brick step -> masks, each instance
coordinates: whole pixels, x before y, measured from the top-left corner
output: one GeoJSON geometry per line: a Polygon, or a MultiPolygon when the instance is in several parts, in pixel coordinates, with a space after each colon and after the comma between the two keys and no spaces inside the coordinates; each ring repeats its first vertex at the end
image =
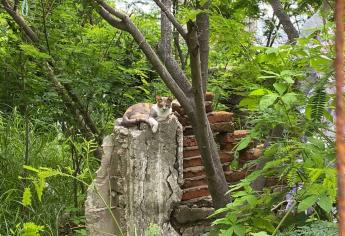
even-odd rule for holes
{"type": "MultiPolygon", "coordinates": [[[[207,114],[207,117],[209,121],[211,124],[223,122],[232,122],[233,120],[233,113],[222,111],[218,111],[216,112],[211,112],[207,114]]],[[[179,116],[178,119],[180,123],[184,126],[190,126],[191,124],[187,116],[179,116]]]]}
{"type": "MultiPolygon", "coordinates": [[[[201,156],[194,156],[192,157],[185,157],[183,160],[183,168],[186,168],[196,166],[203,166],[202,160],[201,156]]],[[[234,158],[233,153],[229,152],[220,152],[219,154],[221,163],[230,163],[233,159],[234,158]]]]}
{"type": "Polygon", "coordinates": [[[202,175],[203,176],[199,176],[191,178],[184,179],[184,183],[182,187],[182,189],[188,189],[194,187],[200,186],[207,185],[207,181],[206,176],[202,175]]]}
{"type": "Polygon", "coordinates": [[[225,171],[225,177],[228,183],[234,183],[239,181],[243,179],[249,174],[251,173],[246,170],[236,170],[232,171],[225,171]]]}
{"type": "MultiPolygon", "coordinates": [[[[211,128],[214,133],[218,132],[221,133],[231,133],[234,131],[234,127],[233,122],[222,122],[218,123],[210,124],[211,128]]],[[[187,126],[185,127],[183,132],[184,136],[194,135],[193,130],[191,126],[187,126]]]]}
{"type": "MultiPolygon", "coordinates": [[[[203,166],[191,166],[193,167],[184,168],[183,171],[183,176],[186,180],[186,178],[191,178],[199,176],[206,175],[205,171],[203,166]]],[[[223,172],[224,171],[229,171],[230,169],[229,164],[230,166],[230,162],[226,162],[228,163],[222,163],[223,172]]]]}
{"type": "Polygon", "coordinates": [[[216,136],[216,140],[220,143],[237,143],[239,141],[248,134],[248,131],[246,130],[236,130],[232,133],[223,133],[219,134],[216,136]]]}
{"type": "Polygon", "coordinates": [[[258,145],[257,147],[248,149],[243,151],[244,152],[240,152],[240,160],[245,162],[258,159],[261,155],[263,151],[263,145],[258,145]]]}
{"type": "Polygon", "coordinates": [[[182,201],[185,201],[193,199],[202,197],[209,196],[210,194],[208,190],[208,186],[206,185],[201,186],[195,187],[183,190],[182,201]]]}
{"type": "MultiPolygon", "coordinates": [[[[204,184],[207,185],[206,175],[202,168],[194,168],[199,170],[198,175],[193,176],[189,175],[184,175],[184,180],[183,189],[186,189],[192,187],[200,186],[204,184]]],[[[237,170],[229,171],[229,170],[224,172],[227,182],[231,184],[239,181],[242,179],[244,179],[247,175],[251,173],[251,172],[245,169],[241,170],[237,170]]]]}

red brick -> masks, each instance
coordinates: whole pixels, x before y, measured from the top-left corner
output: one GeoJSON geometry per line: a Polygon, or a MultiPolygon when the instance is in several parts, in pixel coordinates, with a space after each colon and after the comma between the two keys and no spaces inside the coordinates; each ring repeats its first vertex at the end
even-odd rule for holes
{"type": "Polygon", "coordinates": [[[207,183],[206,176],[200,176],[192,178],[184,179],[184,183],[182,187],[184,189],[186,189],[194,187],[207,185],[207,183]]]}
{"type": "Polygon", "coordinates": [[[206,92],[205,95],[205,101],[212,101],[214,98],[214,94],[210,92],[206,92]]]}
{"type": "MultiPolygon", "coordinates": [[[[183,176],[185,179],[190,178],[196,177],[199,176],[206,175],[205,171],[203,166],[191,166],[193,167],[184,168],[183,171],[183,176]]],[[[230,169],[230,163],[222,163],[223,171],[229,171],[230,169]]]]}
{"type": "Polygon", "coordinates": [[[202,160],[201,156],[197,156],[195,157],[184,158],[183,161],[183,168],[193,167],[198,166],[203,166],[202,160]]]}
{"type": "Polygon", "coordinates": [[[233,134],[234,134],[234,137],[235,139],[239,139],[245,137],[247,134],[248,136],[248,130],[235,130],[233,134]]]}
{"type": "Polygon", "coordinates": [[[228,151],[229,152],[233,151],[233,150],[236,145],[236,143],[224,143],[226,144],[221,144],[220,146],[220,150],[224,151],[228,151]]]}
{"type": "Polygon", "coordinates": [[[241,154],[239,155],[241,160],[246,161],[256,160],[262,153],[262,149],[260,148],[252,148],[250,149],[244,150],[244,151],[239,153],[241,154]]]}
{"type": "Polygon", "coordinates": [[[247,174],[247,171],[245,170],[237,170],[235,171],[231,171],[225,172],[225,176],[228,183],[232,183],[240,181],[240,180],[245,178],[247,174]]]}
{"type": "Polygon", "coordinates": [[[226,132],[232,132],[234,131],[234,127],[232,122],[221,122],[219,123],[211,124],[211,128],[213,131],[214,132],[221,132],[219,133],[226,132]]]}
{"type": "Polygon", "coordinates": [[[183,171],[183,175],[184,179],[191,178],[199,176],[205,175],[205,172],[203,166],[196,166],[198,167],[194,167],[184,168],[183,171]]]}
{"type": "Polygon", "coordinates": [[[208,114],[207,115],[208,119],[210,123],[228,122],[232,122],[233,120],[233,113],[222,111],[218,111],[220,112],[212,112],[208,114]]]}
{"type": "Polygon", "coordinates": [[[172,103],[172,111],[175,112],[175,111],[180,114],[182,114],[182,112],[183,108],[179,105],[175,103],[172,103]]]}
{"type": "Polygon", "coordinates": [[[182,117],[178,117],[178,119],[181,124],[181,125],[185,127],[186,126],[190,126],[191,125],[189,119],[185,116],[180,116],[182,117]]]}
{"type": "Polygon", "coordinates": [[[208,196],[210,195],[207,185],[203,186],[201,186],[188,189],[184,190],[182,197],[183,202],[184,201],[201,197],[208,196]]]}
{"type": "Polygon", "coordinates": [[[234,156],[232,152],[220,151],[219,154],[221,162],[221,163],[225,163],[230,162],[234,159],[234,156]]]}
{"type": "Polygon", "coordinates": [[[217,137],[217,141],[222,144],[225,143],[233,143],[235,142],[235,138],[233,133],[220,133],[222,134],[218,134],[217,137]]]}
{"type": "Polygon", "coordinates": [[[183,139],[183,145],[184,147],[197,146],[197,142],[195,136],[193,135],[189,136],[184,136],[183,139]]]}
{"type": "MultiPolygon", "coordinates": [[[[218,132],[223,133],[230,132],[231,134],[234,130],[234,127],[232,122],[222,122],[218,123],[210,124],[211,128],[214,133],[218,132]]],[[[186,136],[194,135],[193,130],[191,126],[186,126],[185,125],[183,133],[185,137],[186,136]]]]}
{"type": "Polygon", "coordinates": [[[183,157],[185,158],[197,156],[200,156],[200,153],[198,149],[194,149],[196,150],[184,150],[183,153],[183,157]]]}
{"type": "Polygon", "coordinates": [[[187,136],[194,135],[194,134],[193,130],[191,126],[185,126],[183,130],[184,137],[185,136],[187,136]]]}

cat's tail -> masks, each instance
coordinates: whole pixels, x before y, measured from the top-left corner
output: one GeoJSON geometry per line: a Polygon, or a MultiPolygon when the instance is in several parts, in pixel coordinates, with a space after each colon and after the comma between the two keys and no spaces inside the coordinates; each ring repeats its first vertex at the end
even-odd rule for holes
{"type": "Polygon", "coordinates": [[[137,125],[142,122],[149,124],[150,124],[148,120],[149,119],[141,118],[134,119],[130,119],[126,116],[123,116],[122,123],[121,121],[120,125],[126,127],[131,127],[137,125]]]}
{"type": "Polygon", "coordinates": [[[157,131],[158,127],[158,123],[155,119],[150,117],[149,119],[145,118],[130,119],[125,115],[124,117],[123,115],[122,123],[121,121],[120,125],[126,127],[130,127],[135,126],[143,122],[144,123],[148,124],[151,128],[154,133],[157,131]]]}

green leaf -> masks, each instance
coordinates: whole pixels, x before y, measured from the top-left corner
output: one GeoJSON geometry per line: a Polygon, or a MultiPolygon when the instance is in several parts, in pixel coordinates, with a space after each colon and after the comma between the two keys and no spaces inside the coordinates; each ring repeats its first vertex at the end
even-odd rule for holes
{"type": "Polygon", "coordinates": [[[246,107],[251,110],[252,110],[256,109],[258,105],[259,99],[258,99],[255,97],[249,97],[242,99],[239,104],[240,107],[246,107]]]}
{"type": "Polygon", "coordinates": [[[260,103],[259,105],[261,110],[263,110],[274,104],[277,99],[279,96],[278,94],[274,93],[266,95],[261,98],[260,103]]]}
{"type": "Polygon", "coordinates": [[[255,207],[257,203],[257,198],[253,195],[247,195],[245,199],[246,199],[246,200],[249,204],[251,207],[255,207]]]}
{"type": "Polygon", "coordinates": [[[232,236],[234,232],[234,228],[232,227],[228,228],[230,229],[225,230],[221,230],[219,236],[232,236]]]}
{"type": "Polygon", "coordinates": [[[283,95],[281,99],[282,99],[282,100],[287,106],[291,106],[297,102],[297,94],[295,93],[288,93],[284,95],[283,95]]]}
{"type": "Polygon", "coordinates": [[[22,202],[23,205],[26,206],[31,206],[31,195],[32,197],[31,191],[29,187],[26,187],[23,193],[22,202]]]}
{"type": "Polygon", "coordinates": [[[323,113],[324,117],[329,121],[332,122],[334,122],[333,116],[325,109],[323,113]]]}
{"type": "Polygon", "coordinates": [[[242,139],[241,140],[237,146],[235,150],[237,152],[242,150],[248,147],[248,146],[252,139],[250,136],[247,136],[242,139]]]}
{"type": "Polygon", "coordinates": [[[329,213],[332,209],[333,205],[333,201],[332,198],[329,197],[325,195],[322,195],[320,199],[319,200],[318,205],[327,213],[329,213]]]}
{"type": "Polygon", "coordinates": [[[234,231],[234,233],[238,236],[244,236],[245,234],[245,229],[243,225],[235,225],[234,227],[233,225],[234,231]]]}
{"type": "Polygon", "coordinates": [[[317,195],[313,195],[311,196],[310,196],[304,199],[299,203],[298,208],[298,212],[302,212],[306,210],[316,203],[316,202],[318,198],[318,196],[317,195]]]}
{"type": "Polygon", "coordinates": [[[255,90],[250,93],[249,92],[249,96],[262,96],[268,93],[267,89],[257,89],[255,90]]]}
{"type": "Polygon", "coordinates": [[[280,145],[277,143],[270,145],[269,147],[265,149],[264,154],[264,156],[268,157],[272,156],[278,152],[278,149],[280,145]]]}
{"type": "Polygon", "coordinates": [[[275,89],[280,95],[285,94],[283,93],[287,90],[288,86],[286,84],[282,83],[274,83],[273,85],[275,89]]]}

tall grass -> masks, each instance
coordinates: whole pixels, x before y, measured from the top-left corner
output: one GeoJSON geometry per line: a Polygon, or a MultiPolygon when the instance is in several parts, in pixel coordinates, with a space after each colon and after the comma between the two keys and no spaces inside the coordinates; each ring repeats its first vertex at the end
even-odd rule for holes
{"type": "Polygon", "coordinates": [[[34,222],[35,224],[45,226],[42,235],[59,235],[59,231],[63,228],[71,228],[80,222],[71,222],[71,216],[82,215],[82,204],[84,196],[79,187],[78,193],[79,207],[75,208],[75,196],[73,179],[59,177],[53,178],[47,180],[47,187],[43,195],[42,202],[39,202],[33,193],[33,198],[32,206],[28,207],[24,207],[22,203],[22,197],[25,186],[34,189],[30,180],[30,173],[26,173],[23,167],[24,163],[36,167],[49,167],[55,169],[59,169],[68,172],[72,172],[71,149],[71,139],[65,137],[57,124],[51,125],[37,120],[29,121],[23,117],[14,109],[11,115],[7,115],[0,113],[0,235],[18,235],[18,230],[26,222],[34,222]],[[25,163],[26,155],[26,147],[28,147],[28,162],[25,163]],[[29,142],[25,139],[27,134],[29,142]]]}

